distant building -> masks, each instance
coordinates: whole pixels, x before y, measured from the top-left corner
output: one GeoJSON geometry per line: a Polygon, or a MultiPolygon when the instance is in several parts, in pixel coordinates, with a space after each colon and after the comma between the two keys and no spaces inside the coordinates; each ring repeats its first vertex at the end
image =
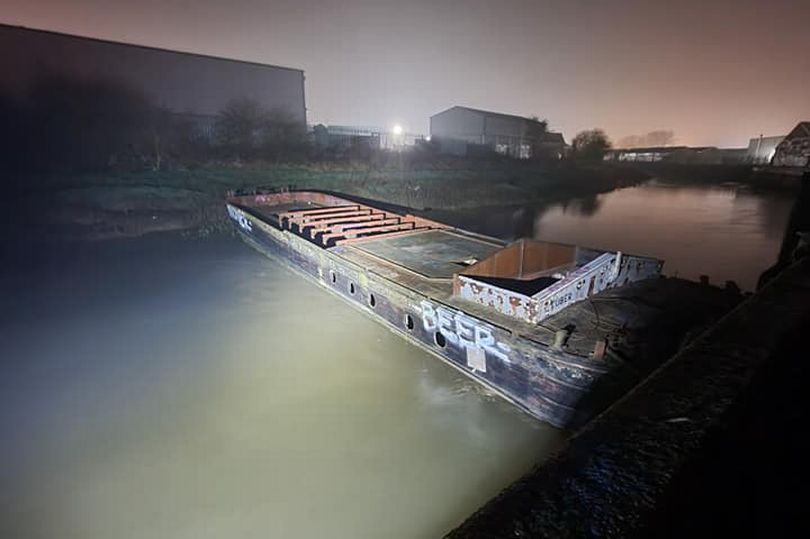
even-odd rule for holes
{"type": "Polygon", "coordinates": [[[312,134],[315,145],[320,148],[342,151],[351,148],[365,147],[371,149],[395,149],[412,146],[425,138],[421,135],[409,133],[395,134],[382,128],[358,126],[332,125],[319,124],[312,127],[312,134]]]}
{"type": "Polygon", "coordinates": [[[313,126],[312,131],[313,139],[316,146],[321,149],[328,149],[341,151],[362,146],[371,149],[380,149],[380,137],[378,131],[365,128],[346,126],[332,125],[328,126],[321,124],[313,126]]]}
{"type": "Polygon", "coordinates": [[[476,146],[493,150],[498,153],[517,158],[539,157],[544,155],[559,159],[563,156],[565,149],[565,141],[560,133],[547,132],[541,122],[528,118],[459,106],[455,106],[430,117],[430,132],[431,140],[436,140],[442,152],[465,156],[476,146]]]}
{"type": "Polygon", "coordinates": [[[785,137],[783,134],[778,136],[759,137],[750,139],[746,155],[746,161],[752,164],[769,164],[774,156],[777,147],[785,137]]]}
{"type": "Polygon", "coordinates": [[[792,167],[806,167],[810,168],[810,121],[805,121],[799,123],[779,144],[775,151],[771,164],[775,166],[792,167]]]}
{"type": "Polygon", "coordinates": [[[114,84],[142,95],[154,105],[183,116],[185,120],[199,119],[201,132],[209,131],[212,119],[233,99],[250,99],[267,109],[283,113],[289,120],[305,128],[306,120],[303,70],[115,42],[0,24],[0,94],[13,98],[25,98],[41,84],[68,83],[92,84],[97,83],[114,84]]]}
{"type": "Polygon", "coordinates": [[[609,150],[604,157],[606,161],[629,162],[664,162],[676,164],[711,165],[728,165],[744,163],[747,151],[745,148],[738,148],[724,149],[713,147],[665,146],[661,147],[629,148],[609,150]]]}

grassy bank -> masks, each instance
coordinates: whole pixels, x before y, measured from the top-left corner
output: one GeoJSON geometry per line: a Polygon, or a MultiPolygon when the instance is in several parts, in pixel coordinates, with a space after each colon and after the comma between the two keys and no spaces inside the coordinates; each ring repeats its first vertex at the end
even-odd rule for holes
{"type": "Polygon", "coordinates": [[[366,166],[319,164],[294,166],[258,164],[239,166],[202,166],[169,170],[129,172],[113,171],[101,173],[16,177],[12,211],[16,223],[51,234],[97,238],[139,235],[159,230],[194,230],[203,234],[223,224],[223,198],[228,191],[254,189],[260,187],[288,187],[334,191],[418,209],[434,208],[447,210],[488,206],[541,203],[587,196],[644,181],[644,174],[621,167],[603,165],[583,166],[568,163],[550,166],[511,161],[466,163],[457,161],[428,167],[398,166],[376,169],[366,166]]]}

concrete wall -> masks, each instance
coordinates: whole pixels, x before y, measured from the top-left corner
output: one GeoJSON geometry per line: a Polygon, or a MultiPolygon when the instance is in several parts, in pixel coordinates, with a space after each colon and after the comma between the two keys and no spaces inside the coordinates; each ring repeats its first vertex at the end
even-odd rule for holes
{"type": "Polygon", "coordinates": [[[155,104],[166,107],[174,112],[207,115],[217,114],[231,100],[237,98],[251,98],[267,108],[282,110],[293,120],[304,126],[306,122],[303,70],[293,69],[123,44],[8,26],[0,25],[0,91],[15,96],[25,96],[33,84],[44,77],[65,77],[72,80],[91,81],[103,80],[119,83],[142,92],[155,104]]]}

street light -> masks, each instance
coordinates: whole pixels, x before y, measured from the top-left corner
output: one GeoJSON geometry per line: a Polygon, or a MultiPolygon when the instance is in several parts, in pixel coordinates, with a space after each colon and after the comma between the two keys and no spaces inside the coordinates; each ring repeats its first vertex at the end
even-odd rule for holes
{"type": "Polygon", "coordinates": [[[403,129],[401,125],[396,123],[393,127],[392,132],[395,136],[399,136],[403,134],[403,129]]]}

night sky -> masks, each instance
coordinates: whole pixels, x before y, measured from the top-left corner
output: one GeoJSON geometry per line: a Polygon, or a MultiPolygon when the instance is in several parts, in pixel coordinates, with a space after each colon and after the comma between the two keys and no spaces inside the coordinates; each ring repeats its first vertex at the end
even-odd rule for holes
{"type": "Polygon", "coordinates": [[[401,122],[411,132],[427,132],[429,115],[456,104],[545,118],[569,140],[578,130],[602,126],[614,140],[658,129],[674,129],[677,144],[745,146],[750,136],[784,134],[798,121],[810,118],[810,1],[697,1],[663,2],[624,0],[599,2],[516,0],[497,2],[490,0],[137,0],[0,0],[0,22],[127,42],[302,68],[306,73],[309,122],[388,126],[401,122]]]}

